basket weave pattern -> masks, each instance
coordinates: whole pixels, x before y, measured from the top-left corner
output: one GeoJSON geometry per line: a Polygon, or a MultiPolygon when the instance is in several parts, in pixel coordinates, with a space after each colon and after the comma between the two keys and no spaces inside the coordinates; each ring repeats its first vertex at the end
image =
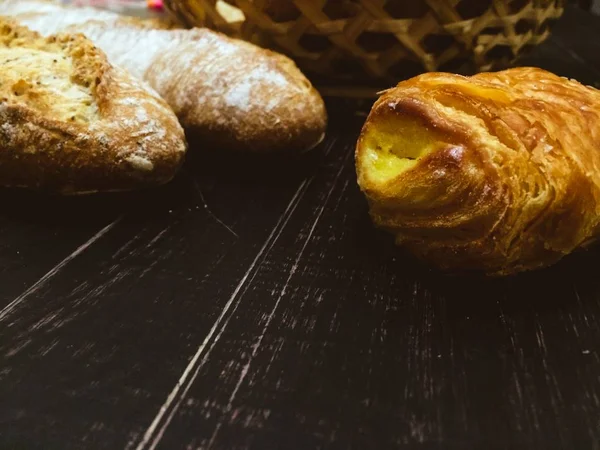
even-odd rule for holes
{"type": "Polygon", "coordinates": [[[445,70],[461,72],[488,70],[507,66],[526,49],[538,44],[548,37],[550,23],[562,16],[565,0],[319,0],[226,0],[237,10],[211,0],[166,0],[166,7],[176,18],[187,26],[206,26],[283,52],[290,56],[306,71],[340,79],[387,81],[425,71],[445,70]]]}

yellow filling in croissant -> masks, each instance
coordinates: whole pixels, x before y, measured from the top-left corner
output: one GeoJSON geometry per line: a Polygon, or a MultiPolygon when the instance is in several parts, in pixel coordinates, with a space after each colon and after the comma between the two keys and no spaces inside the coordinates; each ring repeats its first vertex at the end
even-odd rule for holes
{"type": "Polygon", "coordinates": [[[363,128],[356,152],[358,182],[369,201],[370,214],[375,224],[394,234],[397,242],[421,257],[447,269],[480,269],[489,274],[504,275],[546,266],[600,235],[600,127],[600,91],[536,68],[518,68],[502,72],[483,73],[469,78],[452,74],[430,73],[405,81],[386,91],[375,104],[363,128]]]}
{"type": "Polygon", "coordinates": [[[370,130],[364,138],[363,144],[364,152],[362,156],[361,166],[365,169],[370,180],[374,183],[385,183],[411,168],[415,166],[418,160],[439,146],[441,142],[434,131],[426,127],[417,120],[407,117],[398,117],[380,122],[376,130],[370,130]]]}

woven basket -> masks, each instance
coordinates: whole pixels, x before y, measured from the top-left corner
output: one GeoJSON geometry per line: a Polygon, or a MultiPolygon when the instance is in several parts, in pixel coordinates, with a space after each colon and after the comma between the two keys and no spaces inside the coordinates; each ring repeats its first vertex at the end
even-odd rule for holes
{"type": "Polygon", "coordinates": [[[386,85],[421,72],[440,70],[465,73],[502,68],[513,62],[520,54],[548,37],[550,24],[563,14],[565,0],[286,0],[165,0],[167,8],[177,20],[187,26],[207,26],[218,30],[282,52],[292,57],[305,72],[325,76],[339,87],[342,94],[353,93],[343,82],[386,85]]]}

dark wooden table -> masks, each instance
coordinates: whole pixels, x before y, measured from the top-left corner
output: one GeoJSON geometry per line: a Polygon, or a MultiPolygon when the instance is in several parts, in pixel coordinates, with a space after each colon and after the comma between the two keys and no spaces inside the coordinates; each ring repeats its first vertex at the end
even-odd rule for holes
{"type": "MultiPolygon", "coordinates": [[[[0,190],[0,449],[376,449],[399,448],[438,449],[600,449],[600,248],[571,256],[553,268],[512,278],[491,280],[443,275],[421,265],[392,245],[392,238],[373,229],[353,172],[353,146],[364,116],[349,104],[330,104],[331,124],[328,140],[305,158],[255,159],[195,147],[183,173],[171,185],[151,192],[83,198],[60,199],[0,190]]],[[[551,39],[524,61],[595,86],[600,82],[600,19],[571,8],[551,39]]]]}

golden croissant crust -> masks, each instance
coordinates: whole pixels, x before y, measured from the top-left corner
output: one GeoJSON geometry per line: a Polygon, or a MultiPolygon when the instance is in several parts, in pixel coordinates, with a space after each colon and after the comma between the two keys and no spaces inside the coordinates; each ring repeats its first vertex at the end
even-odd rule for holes
{"type": "Polygon", "coordinates": [[[397,243],[405,246],[419,256],[447,269],[479,269],[491,274],[502,275],[546,266],[597,237],[600,219],[600,91],[536,68],[518,68],[496,73],[484,73],[469,77],[438,73],[425,74],[404,82],[384,93],[374,106],[365,124],[357,145],[356,158],[358,181],[368,200],[373,222],[395,235],[397,243]]]}

